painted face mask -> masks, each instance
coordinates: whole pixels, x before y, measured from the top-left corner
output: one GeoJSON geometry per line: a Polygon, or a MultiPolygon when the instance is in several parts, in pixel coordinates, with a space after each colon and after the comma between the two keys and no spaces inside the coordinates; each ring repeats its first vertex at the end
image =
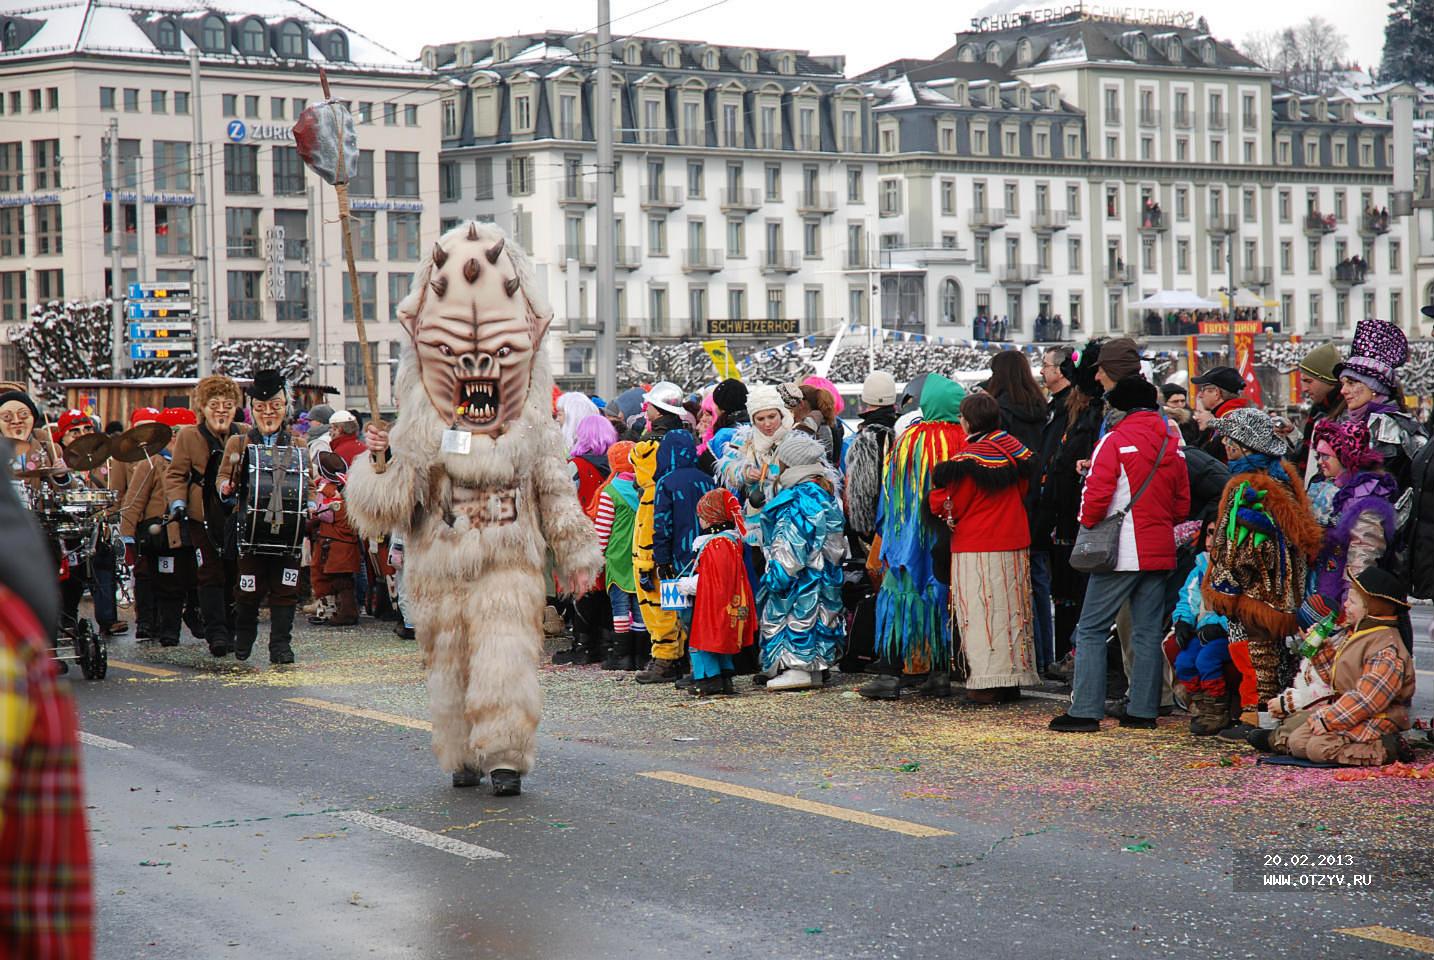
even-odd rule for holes
{"type": "Polygon", "coordinates": [[[12,400],[0,405],[0,430],[7,439],[18,441],[25,441],[30,438],[34,428],[34,418],[27,406],[19,401],[12,400]]]}
{"type": "Polygon", "coordinates": [[[286,409],[286,401],[282,395],[268,400],[257,400],[251,401],[251,410],[255,423],[262,435],[268,436],[278,431],[282,426],[286,409]]]}
{"type": "Polygon", "coordinates": [[[520,417],[527,396],[535,351],[548,322],[535,316],[524,293],[514,262],[505,254],[503,237],[482,237],[478,225],[470,224],[467,233],[434,245],[430,272],[415,315],[399,317],[414,340],[420,379],[431,403],[449,427],[491,437],[501,434],[508,423],[520,417]]]}

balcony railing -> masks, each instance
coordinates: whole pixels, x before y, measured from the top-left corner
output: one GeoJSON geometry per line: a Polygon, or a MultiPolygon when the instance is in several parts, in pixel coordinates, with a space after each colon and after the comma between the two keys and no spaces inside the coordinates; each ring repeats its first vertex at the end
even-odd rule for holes
{"type": "Polygon", "coordinates": [[[1239,223],[1237,216],[1233,214],[1211,214],[1208,219],[1206,231],[1213,234],[1230,234],[1238,231],[1239,223]]]}
{"type": "Polygon", "coordinates": [[[1390,226],[1390,217],[1386,214],[1365,212],[1361,213],[1359,231],[1362,236],[1368,237],[1379,236],[1388,233],[1390,226]]]}
{"type": "Polygon", "coordinates": [[[569,261],[576,260],[581,268],[587,269],[594,268],[596,261],[596,245],[561,245],[559,252],[559,269],[567,270],[569,261]]]}
{"type": "Polygon", "coordinates": [[[228,257],[261,257],[260,244],[257,236],[240,237],[237,241],[231,241],[226,244],[226,252],[228,257]]]}
{"type": "Polygon", "coordinates": [[[1141,209],[1141,233],[1162,233],[1168,231],[1168,224],[1163,210],[1155,209],[1141,209]]]}
{"type": "Polygon", "coordinates": [[[1331,279],[1333,284],[1338,287],[1348,287],[1362,284],[1366,282],[1367,267],[1365,265],[1346,262],[1336,266],[1332,272],[1331,279]]]}
{"type": "Polygon", "coordinates": [[[1064,230],[1068,227],[1069,215],[1067,211],[1059,211],[1047,210],[1045,211],[1036,211],[1033,216],[1033,229],[1039,233],[1049,233],[1064,230]]]}
{"type": "Polygon", "coordinates": [[[641,264],[641,251],[639,247],[631,245],[618,245],[615,249],[615,268],[625,270],[632,270],[638,268],[641,264]]]}
{"type": "Polygon", "coordinates": [[[1208,130],[1217,131],[1222,131],[1228,129],[1228,114],[1222,111],[1215,112],[1207,112],[1206,117],[1206,126],[1208,130]]]}
{"type": "Polygon", "coordinates": [[[1006,224],[1006,211],[1001,208],[977,208],[969,211],[968,221],[973,230],[986,231],[1004,228],[1006,224]]]}
{"type": "Polygon", "coordinates": [[[1304,231],[1307,236],[1319,237],[1334,232],[1338,224],[1333,215],[1325,215],[1316,211],[1307,213],[1304,220],[1304,231]]]}
{"type": "Polygon", "coordinates": [[[594,205],[596,201],[594,185],[582,180],[570,180],[564,182],[559,198],[559,203],[565,205],[572,205],[589,206],[594,205]]]}
{"type": "Polygon", "coordinates": [[[1138,112],[1138,122],[1141,127],[1160,127],[1162,115],[1160,110],[1152,108],[1146,108],[1142,107],[1138,112]]]}
{"type": "Polygon", "coordinates": [[[1104,111],[1105,124],[1108,126],[1118,125],[1121,121],[1121,110],[1119,106],[1107,104],[1104,111]]]}
{"type": "Polygon", "coordinates": [[[1244,113],[1242,116],[1242,129],[1246,131],[1253,131],[1258,129],[1258,116],[1254,114],[1244,113]]]}
{"type": "Polygon", "coordinates": [[[1242,286],[1254,288],[1261,288],[1270,286],[1273,281],[1273,269],[1269,267],[1244,267],[1240,275],[1240,282],[1242,286]]]}
{"type": "Polygon", "coordinates": [[[1129,265],[1119,265],[1107,264],[1105,275],[1105,281],[1107,285],[1131,285],[1134,281],[1134,269],[1129,265]]]}
{"type": "Polygon", "coordinates": [[[707,142],[705,128],[699,127],[691,128],[685,127],[680,130],[680,142],[686,146],[706,146],[707,142]]]}
{"type": "Polygon", "coordinates": [[[820,137],[816,134],[800,135],[795,136],[795,147],[797,150],[809,152],[817,151],[821,149],[820,137]]]}
{"type": "Polygon", "coordinates": [[[1005,285],[1030,285],[1036,283],[1039,278],[1039,272],[1037,266],[1032,264],[1013,264],[1004,266],[1001,270],[999,277],[999,282],[1005,285]]]}
{"type": "Polygon", "coordinates": [[[242,173],[225,171],[225,189],[228,194],[258,194],[258,173],[242,173]]]}
{"type": "Polygon", "coordinates": [[[761,192],[757,189],[724,189],[721,193],[720,207],[724,211],[741,211],[750,212],[760,209],[762,205],[761,192]]]}
{"type": "Polygon", "coordinates": [[[1194,126],[1194,114],[1189,109],[1181,110],[1177,109],[1173,114],[1173,124],[1176,129],[1192,129],[1194,126]]]}
{"type": "Polygon", "coordinates": [[[833,213],[836,209],[836,196],[834,192],[828,191],[810,191],[804,190],[799,192],[797,207],[799,213],[833,213]]]}
{"type": "Polygon", "coordinates": [[[801,258],[797,251],[789,250],[767,250],[762,253],[760,264],[763,274],[785,273],[789,274],[797,272],[800,268],[801,258]]]}
{"type": "Polygon", "coordinates": [[[689,248],[683,252],[683,271],[687,273],[714,273],[720,271],[724,264],[724,252],[718,249],[706,248],[689,248]]]}
{"type": "Polygon", "coordinates": [[[641,193],[641,206],[645,208],[653,208],[674,209],[680,207],[682,203],[682,190],[678,187],[668,187],[655,184],[644,184],[641,193]]]}
{"type": "Polygon", "coordinates": [[[842,136],[838,138],[838,151],[846,153],[859,153],[864,151],[863,142],[860,135],[853,135],[851,136],[842,136]]]}

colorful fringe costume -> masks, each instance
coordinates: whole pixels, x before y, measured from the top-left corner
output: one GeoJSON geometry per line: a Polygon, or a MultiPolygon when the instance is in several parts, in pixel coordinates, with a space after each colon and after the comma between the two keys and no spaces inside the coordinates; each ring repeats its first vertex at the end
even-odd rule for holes
{"type": "Polygon", "coordinates": [[[761,513],[762,541],[767,559],[758,594],[760,614],[762,672],[773,677],[783,670],[818,672],[832,667],[839,655],[846,635],[842,596],[843,564],[847,551],[844,514],[834,495],[814,480],[805,480],[776,496],[761,513]]]}
{"type": "Polygon", "coordinates": [[[932,487],[930,472],[938,464],[953,458],[964,446],[965,434],[958,422],[960,403],[966,393],[960,385],[936,374],[927,378],[921,397],[922,419],[902,433],[888,456],[880,504],[881,559],[887,570],[877,601],[876,649],[883,661],[910,674],[928,673],[934,665],[942,668],[950,661],[949,586],[934,570],[932,552],[948,533],[930,520],[923,507],[932,487]]]}

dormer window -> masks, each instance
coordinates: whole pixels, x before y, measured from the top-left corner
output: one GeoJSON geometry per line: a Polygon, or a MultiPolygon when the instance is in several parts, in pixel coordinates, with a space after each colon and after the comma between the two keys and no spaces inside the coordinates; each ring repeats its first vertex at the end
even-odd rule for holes
{"type": "Polygon", "coordinates": [[[967,103],[967,84],[958,81],[953,85],[952,92],[953,101],[958,104],[963,105],[967,103]]]}
{"type": "Polygon", "coordinates": [[[423,51],[422,56],[422,60],[426,68],[430,70],[436,69],[437,61],[436,51],[430,48],[423,51]]]}
{"type": "Polygon", "coordinates": [[[976,47],[969,43],[961,45],[958,49],[957,54],[957,60],[961,62],[976,62],[978,59],[978,52],[976,47]]]}
{"type": "Polygon", "coordinates": [[[596,43],[590,39],[584,39],[579,46],[579,58],[585,62],[591,62],[595,60],[596,43]]]}
{"type": "Polygon", "coordinates": [[[1017,104],[1019,109],[1024,110],[1028,110],[1030,106],[1029,97],[1029,91],[1023,87],[1018,89],[1017,94],[1017,104]]]}
{"type": "Polygon", "coordinates": [[[998,64],[1002,63],[1002,52],[999,44],[994,41],[987,45],[985,58],[987,63],[998,64]]]}
{"type": "Polygon", "coordinates": [[[1215,65],[1217,58],[1217,49],[1214,40],[1206,40],[1202,47],[1202,59],[1207,64],[1215,65]]]}
{"type": "Polygon", "coordinates": [[[662,58],[664,67],[671,69],[675,69],[679,67],[681,58],[679,49],[675,46],[670,46],[663,51],[662,58]]]}
{"type": "Polygon", "coordinates": [[[703,55],[702,61],[704,70],[715,71],[719,69],[719,56],[716,50],[708,50],[703,55]]]}
{"type": "MultiPolygon", "coordinates": [[[[324,39],[323,46],[325,56],[328,60],[341,62],[349,59],[346,35],[336,30],[324,39]]],[[[469,55],[471,60],[471,48],[469,55]]]]}
{"type": "Polygon", "coordinates": [[[791,75],[795,74],[795,57],[789,53],[784,53],[778,57],[776,63],[778,72],[784,75],[791,75]]]}
{"type": "Polygon", "coordinates": [[[209,15],[203,20],[201,30],[201,47],[205,52],[214,53],[223,53],[228,51],[229,47],[225,22],[219,16],[209,15]]]}
{"type": "Polygon", "coordinates": [[[1133,58],[1137,60],[1145,60],[1148,56],[1148,45],[1145,36],[1141,34],[1137,34],[1131,38],[1130,51],[1133,58]]]}
{"type": "Polygon", "coordinates": [[[494,42],[491,53],[491,59],[494,64],[500,63],[508,60],[509,54],[509,49],[507,41],[503,40],[499,40],[494,42]]]}
{"type": "Polygon", "coordinates": [[[757,61],[756,54],[750,50],[741,55],[740,63],[741,71],[754,74],[757,70],[757,61]]]}
{"type": "Polygon", "coordinates": [[[267,52],[266,30],[262,22],[256,19],[249,19],[242,25],[239,35],[239,53],[249,56],[261,56],[267,52]]]}
{"type": "Polygon", "coordinates": [[[459,44],[456,50],[456,62],[459,67],[466,67],[471,65],[473,61],[473,50],[470,44],[459,44]]]}
{"type": "Polygon", "coordinates": [[[623,58],[623,63],[627,65],[637,65],[641,63],[642,59],[642,49],[639,43],[633,42],[627,44],[624,48],[623,58]]]}
{"type": "Polygon", "coordinates": [[[278,53],[281,57],[292,58],[303,58],[306,54],[306,46],[303,31],[299,24],[290,21],[281,25],[278,34],[278,53]]]}
{"type": "Polygon", "coordinates": [[[1032,62],[1033,56],[1033,50],[1031,42],[1027,38],[1022,38],[1017,45],[1017,63],[1021,66],[1027,66],[1032,62]]]}
{"type": "MultiPolygon", "coordinates": [[[[155,40],[157,48],[167,51],[177,51],[179,47],[179,37],[177,28],[171,20],[166,19],[158,22],[156,26],[155,40]]],[[[12,28],[14,24],[7,24],[7,29],[12,28]]]]}

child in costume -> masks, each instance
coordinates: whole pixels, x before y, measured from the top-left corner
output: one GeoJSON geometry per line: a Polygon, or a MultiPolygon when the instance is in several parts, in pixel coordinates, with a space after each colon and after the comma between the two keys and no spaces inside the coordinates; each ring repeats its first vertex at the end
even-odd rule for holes
{"type": "Polygon", "coordinates": [[[496,795],[517,795],[534,759],[541,704],[538,671],[546,593],[555,576],[560,590],[579,593],[590,589],[603,565],[592,523],[579,506],[561,430],[553,418],[551,369],[542,343],[552,318],[528,256],[493,224],[469,222],[444,233],[418,271],[409,294],[396,309],[407,335],[395,383],[400,415],[390,432],[370,423],[365,437],[369,455],[353,461],[346,490],[348,513],[361,534],[375,539],[396,531],[405,538],[405,591],[426,667],[435,753],[456,787],[475,786],[488,774],[496,795]]]}
{"type": "Polygon", "coordinates": [[[639,493],[635,483],[631,455],[634,445],[631,441],[618,441],[608,449],[609,479],[596,495],[594,522],[600,547],[605,559],[605,577],[613,618],[613,638],[602,664],[604,670],[636,670],[641,657],[646,655],[649,644],[636,593],[632,546],[634,525],[639,505],[639,493]]]}
{"type": "Polygon", "coordinates": [[[660,440],[648,438],[636,442],[630,454],[636,483],[640,496],[634,522],[632,546],[632,564],[641,616],[650,637],[649,659],[635,678],[638,683],[651,684],[676,681],[680,674],[680,663],[685,647],[683,626],[676,611],[662,609],[660,593],[660,575],[655,557],[656,505],[658,483],[662,476],[659,466],[660,440]]]}
{"type": "Polygon", "coordinates": [[[1409,709],[1415,690],[1415,668],[1398,630],[1398,613],[1408,608],[1407,589],[1392,573],[1372,566],[1355,576],[1344,600],[1344,619],[1350,628],[1321,642],[1307,659],[1333,692],[1333,697],[1298,710],[1289,689],[1268,700],[1267,709],[1282,721],[1277,730],[1258,729],[1246,738],[1255,749],[1348,766],[1378,766],[1408,757],[1408,750],[1400,734],[1411,727],[1409,709]]]}
{"type": "Polygon", "coordinates": [[[721,488],[704,493],[696,508],[704,532],[693,542],[696,552],[695,573],[679,579],[679,591],[694,598],[689,644],[693,681],[691,692],[698,696],[736,693],[732,680],[735,671],[734,656],[753,643],[757,618],[752,590],[747,575],[743,539],[746,529],[740,505],[731,492],[721,488]]]}
{"type": "Polygon", "coordinates": [[[1201,589],[1209,568],[1209,555],[1206,548],[1215,528],[1212,522],[1207,527],[1192,569],[1180,591],[1172,617],[1174,635],[1182,647],[1174,662],[1175,682],[1186,688],[1191,715],[1190,730],[1194,736],[1212,736],[1229,726],[1240,710],[1238,683],[1230,683],[1227,674],[1231,660],[1229,650],[1229,626],[1225,617],[1213,611],[1206,602],[1201,589]]]}
{"type": "Polygon", "coordinates": [[[822,673],[836,661],[846,632],[842,598],[843,562],[848,552],[843,511],[834,494],[834,480],[820,440],[795,430],[776,448],[780,491],[761,512],[761,546],[767,558],[758,597],[761,614],[761,664],[770,691],[804,689],[822,685],[822,673]]]}
{"type": "Polygon", "coordinates": [[[311,580],[315,596],[328,599],[328,613],[310,616],[310,623],[334,626],[350,626],[359,622],[355,581],[363,557],[358,537],[348,519],[343,494],[348,472],[342,457],[330,451],[321,451],[318,457],[316,496],[312,514],[316,536],[311,561],[311,580]]]}

